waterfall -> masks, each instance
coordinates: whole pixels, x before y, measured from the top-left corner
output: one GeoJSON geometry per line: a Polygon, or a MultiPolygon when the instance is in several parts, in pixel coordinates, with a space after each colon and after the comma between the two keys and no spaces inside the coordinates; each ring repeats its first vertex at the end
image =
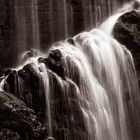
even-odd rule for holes
{"type": "Polygon", "coordinates": [[[66,72],[66,75],[71,79],[78,85],[80,92],[79,103],[83,112],[84,118],[85,116],[85,121],[89,135],[87,138],[92,139],[103,140],[101,139],[108,140],[128,140],[127,128],[126,124],[125,111],[123,100],[123,87],[122,87],[120,71],[122,68],[127,69],[125,66],[127,62],[122,46],[112,39],[105,36],[103,32],[95,30],[90,33],[85,32],[75,37],[74,40],[75,45],[74,46],[66,42],[59,45],[60,49],[64,55],[66,72]],[[86,100],[89,104],[85,105],[84,101],[80,101],[80,99],[86,100]],[[78,79],[79,83],[76,83],[78,79]],[[120,63],[118,63],[118,58],[119,60],[120,63]],[[75,74],[76,70],[78,72],[75,74]],[[121,65],[122,67],[118,66],[121,65]]]}
{"type": "Polygon", "coordinates": [[[90,30],[95,26],[97,26],[110,15],[114,12],[119,5],[120,4],[125,4],[123,3],[131,0],[125,0],[121,2],[111,1],[109,0],[105,1],[101,0],[97,1],[95,0],[91,1],[91,0],[86,1],[80,0],[77,2],[73,0],[60,0],[59,2],[54,0],[51,0],[47,2],[40,0],[28,0],[30,1],[26,2],[23,0],[14,0],[14,5],[15,9],[14,13],[15,17],[15,21],[14,25],[15,31],[15,38],[14,42],[16,47],[18,51],[19,56],[25,51],[29,50],[31,48],[40,49],[40,50],[44,49],[48,49],[49,46],[54,42],[66,39],[67,37],[72,36],[82,31],[86,30],[90,30]],[[42,3],[44,4],[39,4],[42,3]]]}
{"type": "Polygon", "coordinates": [[[19,52],[23,52],[26,51],[27,45],[27,40],[26,36],[27,38],[26,23],[25,25],[26,19],[24,11],[25,12],[24,8],[26,7],[23,7],[24,3],[23,5],[23,1],[15,1],[15,10],[16,26],[16,44],[19,52]]]}
{"type": "Polygon", "coordinates": [[[69,37],[68,36],[68,30],[67,23],[68,25],[67,20],[67,9],[66,0],[63,0],[64,10],[64,21],[65,33],[65,38],[69,37]]]}
{"type": "MultiPolygon", "coordinates": [[[[18,53],[20,55],[24,52],[32,48],[40,50],[40,44],[39,29],[38,16],[38,12],[37,1],[35,0],[30,0],[27,2],[26,2],[23,0],[15,0],[15,28],[16,38],[15,43],[18,50],[17,54],[18,53]]],[[[20,59],[19,62],[20,64],[20,59]]]]}
{"type": "Polygon", "coordinates": [[[32,0],[31,2],[31,6],[32,12],[31,10],[32,15],[31,13],[32,28],[33,42],[32,48],[40,50],[40,42],[39,29],[38,14],[38,8],[37,4],[38,6],[37,0],[32,0]]]}
{"type": "MultiPolygon", "coordinates": [[[[59,140],[100,140],[132,140],[133,136],[131,128],[133,124],[130,122],[131,116],[138,122],[139,115],[136,109],[139,105],[138,100],[140,99],[139,95],[139,91],[133,59],[131,54],[127,48],[116,41],[111,35],[113,27],[117,20],[126,10],[113,16],[103,23],[100,27],[89,32],[83,32],[71,38],[53,45],[47,54],[43,55],[40,54],[34,55],[26,60],[25,64],[14,70],[18,72],[18,71],[28,64],[30,64],[34,71],[42,81],[44,93],[45,95],[46,123],[48,127],[48,133],[49,137],[53,137],[59,140]],[[43,61],[39,61],[40,57],[44,59],[43,61]],[[47,65],[51,62],[51,66],[47,65]],[[50,68],[55,66],[58,68],[50,68]]],[[[63,0],[65,14],[64,16],[66,25],[67,19],[66,10],[66,1],[63,0]]],[[[36,37],[39,38],[37,31],[33,31],[38,35],[33,37],[35,42],[33,43],[40,43],[35,41],[36,37]]],[[[97,11],[101,14],[101,8],[97,7],[97,11]]],[[[65,25],[66,35],[67,33],[67,26],[65,25]]],[[[3,87],[3,80],[1,83],[1,87],[3,87]]],[[[32,15],[37,13],[32,11],[32,15]]],[[[33,22],[37,22],[36,17],[33,22]]],[[[111,9],[109,8],[109,13],[111,9]]],[[[27,41],[27,37],[25,42],[27,41]]]]}
{"type": "Polygon", "coordinates": [[[3,78],[0,83],[0,91],[4,91],[4,85],[7,77],[1,77],[3,78]]]}

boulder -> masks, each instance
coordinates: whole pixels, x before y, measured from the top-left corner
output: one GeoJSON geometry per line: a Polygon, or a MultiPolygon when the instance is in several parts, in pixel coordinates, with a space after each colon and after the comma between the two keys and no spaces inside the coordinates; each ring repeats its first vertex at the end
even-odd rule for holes
{"type": "Polygon", "coordinates": [[[139,56],[140,52],[140,13],[138,11],[134,10],[131,11],[126,13],[121,16],[118,20],[114,27],[113,33],[114,37],[115,38],[122,44],[126,46],[131,52],[133,56],[135,63],[135,65],[138,72],[140,68],[140,54],[139,56]]]}
{"type": "Polygon", "coordinates": [[[55,50],[50,50],[49,55],[48,57],[44,59],[44,63],[46,64],[47,68],[51,70],[58,75],[63,79],[65,79],[65,68],[63,66],[63,59],[62,52],[58,49],[53,49],[55,50]]]}
{"type": "Polygon", "coordinates": [[[44,140],[47,134],[46,127],[44,126],[38,121],[36,116],[33,110],[32,110],[25,105],[25,103],[18,99],[14,96],[12,94],[1,91],[0,94],[0,127],[0,135],[3,140],[9,140],[13,139],[14,140],[18,140],[21,138],[24,140],[44,140]]]}

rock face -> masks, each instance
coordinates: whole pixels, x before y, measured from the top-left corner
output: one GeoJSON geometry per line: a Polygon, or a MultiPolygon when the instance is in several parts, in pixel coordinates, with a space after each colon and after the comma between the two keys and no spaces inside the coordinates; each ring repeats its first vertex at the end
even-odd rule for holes
{"type": "Polygon", "coordinates": [[[26,64],[21,70],[17,71],[11,71],[7,78],[6,83],[4,87],[5,91],[12,93],[15,96],[26,103],[27,106],[33,109],[34,109],[35,112],[37,112],[37,116],[43,121],[43,118],[45,118],[45,102],[44,98],[45,98],[44,90],[42,81],[40,76],[36,73],[31,64],[26,64]],[[33,82],[34,81],[36,82],[33,82]]]}
{"type": "Polygon", "coordinates": [[[35,115],[33,110],[29,109],[22,101],[18,99],[14,96],[12,94],[1,91],[0,94],[0,127],[0,135],[2,140],[9,140],[7,139],[19,140],[23,139],[24,140],[36,140],[40,139],[44,140],[47,133],[46,134],[46,129],[37,119],[35,115]]]}
{"type": "Polygon", "coordinates": [[[140,13],[136,11],[132,11],[130,12],[129,12],[121,16],[116,24],[114,28],[114,33],[113,33],[115,38],[122,44],[126,46],[131,52],[134,57],[135,61],[136,68],[140,68],[140,54],[139,56],[140,50],[140,23],[139,25],[140,21],[140,13]]]}
{"type": "MultiPolygon", "coordinates": [[[[114,27],[113,34],[114,36],[120,43],[124,45],[129,49],[133,56],[135,65],[136,67],[137,76],[139,84],[139,88],[140,86],[140,13],[134,10],[129,12],[128,12],[121,16],[118,20],[114,27]]],[[[134,134],[134,139],[138,139],[140,138],[139,131],[139,126],[140,126],[139,122],[135,122],[135,118],[131,118],[132,111],[131,113],[129,113],[130,119],[132,126],[133,127],[131,127],[134,134]]],[[[135,106],[139,106],[137,104],[139,104],[139,100],[138,102],[137,99],[134,99],[136,104],[135,103],[135,106]]],[[[130,105],[127,106],[130,107],[130,105]]],[[[138,110],[140,110],[139,108],[138,110]]]]}
{"type": "MultiPolygon", "coordinates": [[[[41,75],[42,69],[39,68],[40,72],[41,73],[37,73],[37,72],[34,68],[34,64],[28,64],[24,66],[24,67],[17,71],[13,70],[10,71],[4,85],[4,90],[8,93],[10,93],[15,96],[23,102],[30,108],[33,109],[38,119],[42,124],[46,124],[46,127],[49,122],[48,119],[49,114],[45,115],[49,112],[52,120],[51,125],[52,125],[51,132],[56,140],[60,140],[67,139],[69,140],[74,139],[74,140],[81,139],[87,139],[87,129],[85,126],[83,113],[79,104],[78,97],[79,91],[78,93],[77,88],[75,84],[66,77],[65,73],[65,69],[62,64],[63,64],[63,57],[59,49],[54,50],[50,51],[49,56],[45,58],[38,58],[38,60],[37,60],[39,64],[45,64],[46,69],[50,83],[49,84],[50,88],[49,92],[51,93],[50,95],[50,99],[46,101],[50,102],[49,103],[51,108],[50,112],[47,111],[46,102],[45,89],[47,85],[44,85],[43,80],[41,75]]],[[[41,135],[39,131],[36,133],[43,137],[44,135],[43,136],[45,129],[42,133],[41,135]]],[[[28,136],[25,130],[25,135],[23,132],[23,135],[28,136]]],[[[34,119],[34,115],[33,117],[31,116],[30,118],[34,119]]],[[[49,134],[49,128],[47,127],[48,132],[49,134]]],[[[52,139],[51,137],[48,139],[52,139]]],[[[31,126],[32,127],[32,124],[30,124],[31,126]]],[[[33,126],[34,127],[36,128],[36,126],[33,126]]],[[[9,118],[6,119],[9,120],[9,118]]],[[[23,127],[22,130],[24,130],[23,127]]],[[[20,109],[19,112],[21,111],[20,109]]]]}
{"type": "Polygon", "coordinates": [[[118,20],[118,21],[115,26],[114,29],[113,33],[115,38],[122,44],[126,46],[131,52],[133,56],[137,72],[139,80],[140,80],[140,54],[139,56],[140,52],[140,23],[139,25],[140,21],[140,13],[134,10],[135,11],[131,11],[121,16],[118,20]]]}

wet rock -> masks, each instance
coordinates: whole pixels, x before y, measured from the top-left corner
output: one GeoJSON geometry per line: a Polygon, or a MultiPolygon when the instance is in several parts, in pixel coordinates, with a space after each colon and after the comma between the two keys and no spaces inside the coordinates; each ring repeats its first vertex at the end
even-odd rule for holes
{"type": "Polygon", "coordinates": [[[62,57],[62,54],[60,50],[58,49],[54,49],[56,50],[51,50],[49,54],[49,58],[51,58],[55,60],[56,61],[60,61],[62,57]]]}
{"type": "Polygon", "coordinates": [[[33,109],[37,114],[38,117],[40,121],[43,121],[43,118],[45,118],[45,98],[44,89],[41,77],[34,69],[33,66],[33,64],[26,64],[21,70],[17,71],[12,71],[7,78],[5,82],[4,89],[5,91],[10,93],[17,97],[19,99],[25,102],[28,107],[33,109]],[[33,82],[34,81],[36,82],[33,82]]]}
{"type": "Polygon", "coordinates": [[[140,1],[139,0],[135,0],[135,2],[133,4],[133,8],[138,10],[140,7],[140,1]]]}
{"type": "Polygon", "coordinates": [[[23,97],[20,90],[20,84],[22,84],[18,81],[21,80],[19,78],[21,77],[19,77],[17,72],[15,70],[11,70],[11,71],[8,75],[7,80],[6,78],[6,83],[4,87],[4,89],[8,92],[13,93],[13,95],[14,95],[20,99],[23,99],[23,97]]]}
{"type": "Polygon", "coordinates": [[[138,71],[140,67],[140,54],[139,56],[140,52],[140,23],[139,25],[140,21],[140,13],[134,10],[129,12],[128,12],[120,17],[115,25],[113,33],[114,37],[122,44],[126,46],[131,52],[134,58],[135,64],[138,71]]]}
{"type": "Polygon", "coordinates": [[[67,38],[67,42],[73,45],[75,45],[74,39],[73,38],[69,38],[68,40],[67,38]]]}
{"type": "Polygon", "coordinates": [[[0,124],[1,128],[0,131],[0,135],[4,135],[3,136],[2,138],[10,136],[15,137],[15,139],[20,139],[20,137],[24,140],[29,140],[27,139],[34,140],[44,140],[46,136],[47,132],[46,131],[46,127],[41,124],[37,119],[36,114],[35,116],[34,111],[27,107],[24,102],[21,101],[11,94],[10,93],[2,92],[1,90],[0,95],[0,124]]]}
{"type": "Polygon", "coordinates": [[[52,70],[54,72],[62,78],[65,79],[65,72],[64,74],[65,70],[63,66],[63,59],[62,61],[63,57],[61,51],[58,49],[54,49],[56,50],[52,50],[49,52],[49,56],[45,58],[41,58],[41,56],[38,60],[39,63],[45,63],[45,65],[46,65],[48,69],[52,70]]]}
{"type": "MultiPolygon", "coordinates": [[[[132,53],[136,69],[138,81],[139,83],[139,88],[140,86],[140,13],[137,11],[133,10],[124,14],[120,17],[115,25],[113,32],[114,37],[122,44],[126,46],[131,53],[132,53]]],[[[133,115],[133,110],[130,103],[129,103],[127,99],[129,96],[126,91],[126,100],[127,108],[129,108],[128,111],[129,122],[131,122],[130,126],[128,127],[130,127],[133,134],[133,139],[140,139],[139,129],[140,127],[140,122],[139,124],[140,119],[137,123],[136,120],[136,116],[133,115]]],[[[137,97],[133,96],[134,104],[135,108],[137,108],[137,115],[140,116],[140,106],[139,101],[137,97]]],[[[135,8],[137,8],[138,10],[139,4],[137,3],[135,3],[135,8]]]]}
{"type": "Polygon", "coordinates": [[[38,57],[38,62],[41,63],[45,63],[45,58],[40,57],[39,59],[38,57]]]}
{"type": "Polygon", "coordinates": [[[46,63],[44,64],[48,67],[47,68],[51,70],[61,77],[61,78],[65,79],[65,72],[64,74],[65,70],[62,64],[63,63],[63,59],[61,51],[58,49],[54,49],[56,50],[52,50],[49,52],[49,56],[48,57],[43,59],[44,58],[39,58],[38,61],[41,62],[46,63]]]}
{"type": "Polygon", "coordinates": [[[136,69],[138,77],[139,83],[139,87],[140,85],[140,13],[137,11],[133,10],[131,11],[126,13],[120,17],[115,25],[113,32],[114,37],[122,44],[126,46],[130,51],[132,53],[136,69]]]}
{"type": "Polygon", "coordinates": [[[65,78],[64,69],[64,67],[58,64],[57,63],[54,59],[48,58],[46,58],[45,61],[45,63],[48,68],[49,69],[56,73],[58,75],[63,78],[65,78]]]}

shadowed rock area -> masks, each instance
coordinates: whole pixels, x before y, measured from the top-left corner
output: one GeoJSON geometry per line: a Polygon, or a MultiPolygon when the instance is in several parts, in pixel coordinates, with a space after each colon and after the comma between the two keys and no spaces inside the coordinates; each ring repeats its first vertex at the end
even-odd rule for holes
{"type": "Polygon", "coordinates": [[[116,39],[122,44],[126,46],[131,52],[134,58],[135,64],[137,69],[139,69],[140,67],[140,54],[139,56],[140,50],[140,23],[139,25],[140,21],[140,13],[134,10],[135,11],[132,11],[128,12],[120,17],[114,28],[113,34],[116,39]]]}
{"type": "Polygon", "coordinates": [[[29,108],[20,100],[16,98],[16,97],[9,93],[3,92],[1,90],[0,95],[0,127],[0,135],[2,140],[22,140],[20,139],[26,140],[30,139],[31,140],[35,140],[40,139],[44,140],[47,133],[46,134],[46,129],[37,119],[35,115],[34,111],[29,108]]]}
{"type": "Polygon", "coordinates": [[[118,20],[118,21],[115,25],[113,33],[114,37],[122,44],[126,46],[131,52],[133,56],[136,68],[136,70],[138,75],[138,79],[140,82],[140,13],[134,10],[129,12],[128,12],[120,17],[118,20]]]}

